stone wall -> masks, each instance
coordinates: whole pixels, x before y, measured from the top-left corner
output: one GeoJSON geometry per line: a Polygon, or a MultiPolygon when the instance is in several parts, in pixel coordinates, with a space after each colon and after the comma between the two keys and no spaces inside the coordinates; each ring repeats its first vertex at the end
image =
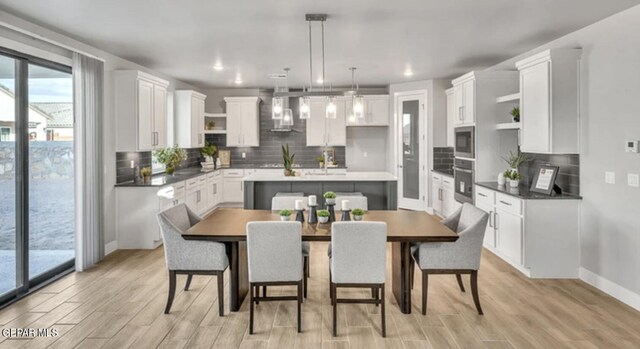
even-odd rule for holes
{"type": "MultiPolygon", "coordinates": [[[[35,141],[29,143],[29,177],[35,179],[50,179],[73,178],[74,174],[74,155],[73,142],[67,141],[35,141]]],[[[0,142],[0,179],[7,179],[15,177],[15,142],[0,142]]]]}

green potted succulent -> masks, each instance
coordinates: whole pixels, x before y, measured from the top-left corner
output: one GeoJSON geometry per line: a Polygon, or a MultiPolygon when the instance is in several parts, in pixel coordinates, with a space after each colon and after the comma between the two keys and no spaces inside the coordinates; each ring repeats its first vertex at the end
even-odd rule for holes
{"type": "Polygon", "coordinates": [[[336,196],[335,192],[329,191],[328,191],[324,193],[323,196],[325,200],[326,204],[333,205],[336,203],[336,196]]]}
{"type": "Polygon", "coordinates": [[[319,163],[319,167],[322,168],[324,167],[324,157],[325,156],[321,155],[316,158],[316,159],[319,163]]]}
{"type": "Polygon", "coordinates": [[[511,188],[517,188],[519,185],[520,180],[522,179],[522,175],[519,172],[511,170],[507,170],[506,172],[505,170],[504,176],[507,180],[511,188]]]}
{"type": "Polygon", "coordinates": [[[142,178],[144,183],[147,183],[151,177],[152,171],[151,167],[145,167],[140,170],[140,174],[142,178]]]}
{"type": "Polygon", "coordinates": [[[171,175],[174,173],[176,167],[180,165],[182,161],[187,160],[187,154],[185,150],[175,145],[173,147],[157,150],[154,153],[155,158],[156,156],[157,161],[165,166],[165,170],[166,174],[171,175]]]}
{"type": "Polygon", "coordinates": [[[351,213],[353,216],[354,221],[361,221],[363,218],[363,214],[364,216],[365,212],[363,209],[359,208],[356,208],[352,210],[351,213]]]}
{"type": "Polygon", "coordinates": [[[295,176],[295,172],[292,168],[295,155],[296,154],[290,154],[288,144],[282,146],[282,153],[284,164],[284,175],[287,176],[295,176]]]}
{"type": "Polygon", "coordinates": [[[529,159],[525,154],[518,151],[516,152],[510,151],[508,158],[502,157],[505,162],[510,166],[510,170],[514,172],[518,172],[518,169],[520,165],[527,161],[529,161],[529,159]]]}
{"type": "Polygon", "coordinates": [[[330,214],[328,210],[324,210],[324,209],[322,210],[318,210],[317,214],[319,223],[327,223],[329,220],[330,214]]]}
{"type": "Polygon", "coordinates": [[[511,110],[510,114],[512,117],[512,121],[518,123],[516,122],[520,122],[520,109],[519,107],[515,107],[511,110]]]}
{"type": "Polygon", "coordinates": [[[287,209],[282,209],[284,210],[280,210],[279,213],[281,221],[288,221],[290,220],[290,216],[292,212],[291,211],[287,209]]]}

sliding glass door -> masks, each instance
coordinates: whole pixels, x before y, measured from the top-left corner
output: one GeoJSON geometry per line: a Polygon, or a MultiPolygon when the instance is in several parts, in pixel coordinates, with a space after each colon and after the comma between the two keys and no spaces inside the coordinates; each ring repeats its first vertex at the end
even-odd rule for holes
{"type": "Polygon", "coordinates": [[[39,284],[73,267],[75,254],[74,175],[74,129],[72,79],[70,68],[5,51],[0,57],[0,187],[1,193],[0,206],[0,303],[25,293],[39,284]]]}

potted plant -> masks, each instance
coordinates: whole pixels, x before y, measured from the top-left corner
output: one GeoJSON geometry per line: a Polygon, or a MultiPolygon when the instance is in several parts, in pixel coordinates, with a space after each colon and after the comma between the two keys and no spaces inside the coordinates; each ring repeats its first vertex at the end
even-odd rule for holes
{"type": "Polygon", "coordinates": [[[520,108],[518,107],[514,107],[511,111],[510,113],[512,117],[512,121],[518,123],[516,122],[520,122],[520,108]]]}
{"type": "Polygon", "coordinates": [[[207,130],[214,130],[215,128],[215,121],[209,121],[207,124],[207,130]]]}
{"type": "Polygon", "coordinates": [[[524,154],[519,151],[515,152],[511,151],[510,150],[509,157],[505,158],[506,157],[502,157],[504,161],[508,164],[513,172],[518,172],[518,169],[521,164],[529,160],[529,158],[524,154]]]}
{"type": "Polygon", "coordinates": [[[319,163],[319,167],[322,168],[324,167],[324,157],[325,156],[321,155],[316,158],[316,159],[319,163]]]}
{"type": "Polygon", "coordinates": [[[506,170],[508,171],[505,171],[504,175],[508,182],[510,187],[513,188],[517,188],[519,185],[519,183],[522,178],[522,176],[519,172],[511,170],[506,170]]]}
{"type": "Polygon", "coordinates": [[[328,210],[324,210],[324,209],[322,210],[318,210],[317,214],[319,223],[327,223],[329,219],[330,214],[328,210]]]}
{"type": "Polygon", "coordinates": [[[283,144],[282,149],[282,154],[284,162],[284,175],[287,176],[295,176],[295,171],[292,170],[293,162],[295,155],[296,154],[290,154],[288,144],[286,144],[286,148],[283,144]]]}
{"type": "Polygon", "coordinates": [[[205,145],[201,150],[201,154],[204,158],[206,163],[207,162],[213,162],[213,157],[217,152],[217,145],[214,143],[210,143],[205,141],[205,145]]]}
{"type": "Polygon", "coordinates": [[[335,192],[329,191],[328,191],[324,193],[323,196],[325,199],[326,204],[333,205],[335,204],[336,200],[336,196],[335,192]]]}
{"type": "Polygon", "coordinates": [[[174,145],[173,147],[157,150],[154,153],[155,158],[156,156],[158,162],[165,165],[165,170],[166,174],[171,175],[174,173],[175,167],[180,166],[181,162],[187,159],[187,154],[185,150],[178,147],[178,145],[174,145]]]}
{"type": "Polygon", "coordinates": [[[356,208],[352,210],[351,213],[353,215],[354,221],[361,221],[365,212],[363,209],[359,208],[356,208]]]}
{"type": "Polygon", "coordinates": [[[279,213],[281,221],[289,221],[290,219],[291,211],[287,209],[283,209],[282,211],[281,209],[279,213]]]}
{"type": "Polygon", "coordinates": [[[149,180],[152,173],[152,171],[151,167],[145,167],[140,170],[140,174],[142,177],[144,183],[147,183],[149,180]]]}

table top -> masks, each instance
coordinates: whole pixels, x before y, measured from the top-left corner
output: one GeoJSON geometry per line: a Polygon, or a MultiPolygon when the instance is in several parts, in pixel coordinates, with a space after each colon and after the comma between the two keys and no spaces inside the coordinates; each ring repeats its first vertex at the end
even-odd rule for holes
{"type": "MultiPolygon", "coordinates": [[[[457,240],[457,234],[441,223],[439,219],[425,212],[400,210],[394,211],[368,211],[364,216],[363,221],[381,221],[387,223],[389,242],[452,242],[457,240]]],[[[280,221],[279,214],[268,210],[250,210],[230,208],[219,208],[184,233],[183,238],[190,240],[237,241],[246,240],[246,226],[248,222],[257,221],[280,221]]],[[[331,224],[310,224],[305,221],[302,226],[302,241],[331,241],[331,224]]],[[[337,212],[336,216],[338,220],[341,214],[337,212]]],[[[306,218],[308,212],[304,212],[306,218]]],[[[295,215],[290,216],[294,219],[295,215]]]]}

